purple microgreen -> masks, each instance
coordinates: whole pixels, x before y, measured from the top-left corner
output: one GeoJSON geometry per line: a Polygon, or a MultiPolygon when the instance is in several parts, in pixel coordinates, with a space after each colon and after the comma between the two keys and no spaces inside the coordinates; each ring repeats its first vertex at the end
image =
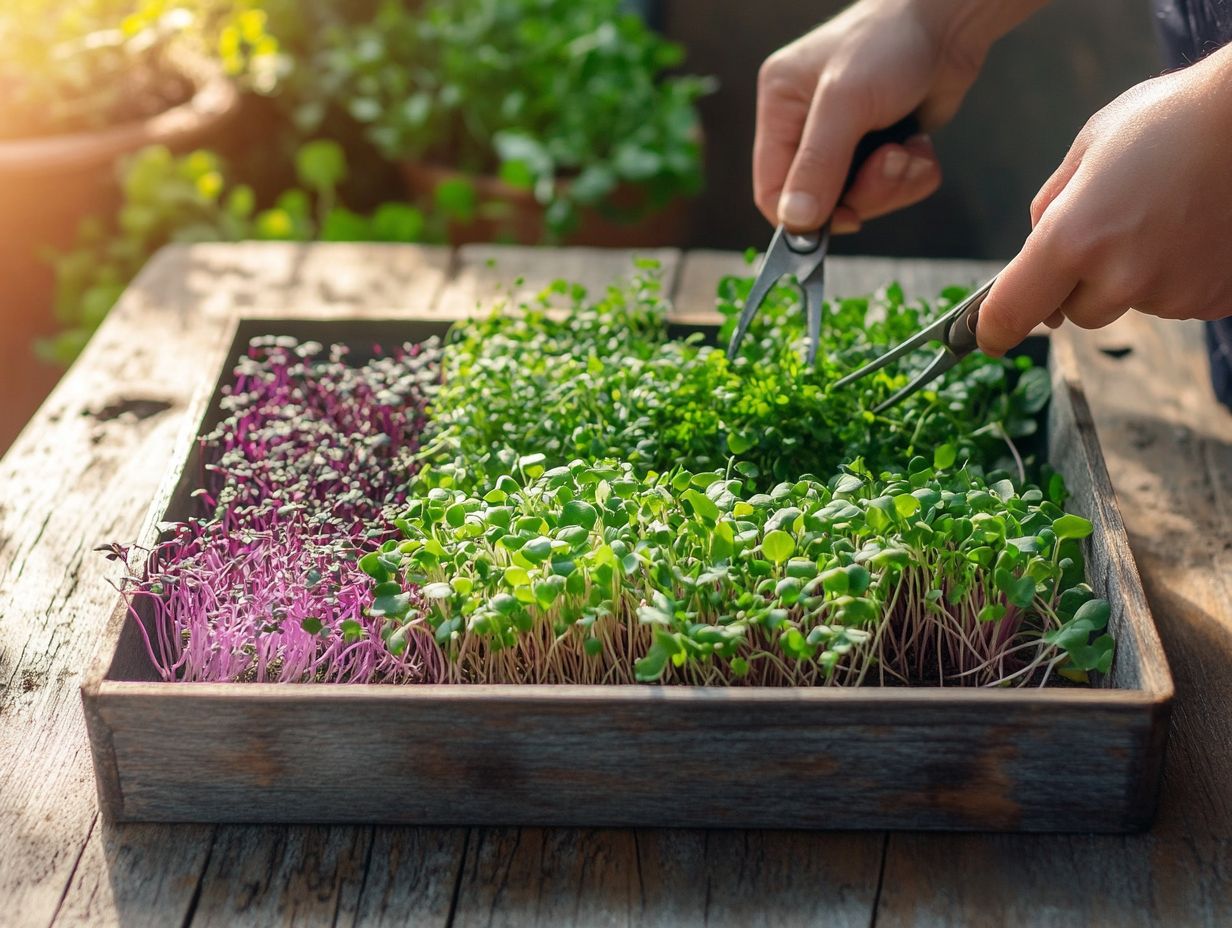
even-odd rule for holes
{"type": "MultiPolygon", "coordinates": [[[[150,656],[164,678],[191,681],[306,681],[431,680],[439,674],[413,636],[402,635],[397,653],[388,646],[392,615],[407,612],[416,592],[374,591],[356,554],[395,535],[390,521],[406,501],[406,479],[413,474],[429,396],[438,377],[440,349],[435,343],[405,347],[362,364],[348,365],[346,348],[280,338],[254,339],[222,401],[223,420],[201,440],[204,474],[195,517],[169,527],[147,561],[145,572],[124,584],[132,608],[148,610],[153,619],[148,641],[150,656]]],[[[127,559],[124,548],[112,545],[109,556],[127,559]]]]}

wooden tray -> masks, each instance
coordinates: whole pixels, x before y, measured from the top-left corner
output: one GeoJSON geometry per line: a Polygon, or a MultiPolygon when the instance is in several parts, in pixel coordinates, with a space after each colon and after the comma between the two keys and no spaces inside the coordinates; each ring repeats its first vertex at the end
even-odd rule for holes
{"type": "MultiPolygon", "coordinates": [[[[1089,583],[1113,605],[1109,629],[1118,642],[1114,667],[1098,688],[997,689],[915,688],[737,688],[519,685],[169,684],[156,680],[134,622],[121,602],[111,616],[98,658],[81,686],[102,812],[117,821],[302,822],[1120,832],[1145,828],[1154,814],[1173,692],[1172,681],[1135,566],[1069,344],[1058,336],[1049,355],[1054,390],[1047,430],[1048,454],[1074,493],[1070,506],[1095,524],[1088,548],[1089,583]]],[[[155,500],[142,542],[153,542],[159,522],[183,518],[200,471],[196,437],[218,420],[218,391],[251,336],[274,333],[361,346],[423,339],[448,327],[440,320],[240,317],[214,383],[198,395],[172,471],[155,500]]]]}

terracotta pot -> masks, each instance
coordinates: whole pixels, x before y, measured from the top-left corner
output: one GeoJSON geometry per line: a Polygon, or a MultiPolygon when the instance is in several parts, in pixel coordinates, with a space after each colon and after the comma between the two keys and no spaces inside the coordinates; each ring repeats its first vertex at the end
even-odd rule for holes
{"type": "MultiPolygon", "coordinates": [[[[464,178],[474,186],[480,204],[496,205],[501,215],[495,217],[477,216],[470,224],[451,223],[448,232],[450,243],[456,245],[478,242],[512,242],[529,245],[542,243],[545,239],[544,209],[529,190],[512,186],[491,175],[469,175],[450,168],[419,162],[400,163],[409,198],[416,202],[430,202],[437,186],[444,181],[464,178]]],[[[687,232],[690,205],[684,197],[676,197],[660,208],[628,221],[608,216],[593,208],[582,209],[578,227],[566,239],[565,244],[620,248],[680,246],[687,232]]],[[[610,201],[617,211],[633,211],[639,203],[640,191],[630,186],[617,188],[610,201]]],[[[557,182],[567,186],[568,180],[557,182]]]]}
{"type": "Polygon", "coordinates": [[[118,158],[155,142],[182,151],[205,140],[234,115],[239,105],[239,93],[231,81],[215,70],[191,61],[183,66],[197,88],[191,100],[143,121],[118,125],[97,131],[0,142],[0,454],[5,450],[63,372],[35,359],[33,341],[56,331],[52,311],[53,275],[42,255],[48,247],[64,249],[73,242],[78,224],[85,215],[114,213],[120,199],[114,171],[118,158]]]}

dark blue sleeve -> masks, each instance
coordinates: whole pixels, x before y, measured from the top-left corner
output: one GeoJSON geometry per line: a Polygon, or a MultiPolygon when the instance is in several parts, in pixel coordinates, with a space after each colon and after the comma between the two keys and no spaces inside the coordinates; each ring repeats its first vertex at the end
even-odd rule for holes
{"type": "Polygon", "coordinates": [[[1171,68],[1181,67],[1194,62],[1232,40],[1232,0],[1155,0],[1152,4],[1155,29],[1163,49],[1167,66],[1171,68]]]}

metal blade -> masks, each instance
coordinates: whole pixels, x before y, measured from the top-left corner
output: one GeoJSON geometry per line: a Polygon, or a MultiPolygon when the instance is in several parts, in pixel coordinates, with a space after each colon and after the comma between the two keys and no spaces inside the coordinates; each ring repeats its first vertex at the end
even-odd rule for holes
{"type": "Polygon", "coordinates": [[[811,367],[814,363],[820,346],[822,317],[824,304],[824,265],[819,265],[813,275],[801,285],[805,303],[807,323],[807,342],[804,355],[805,364],[811,367]]]}
{"type": "Polygon", "coordinates": [[[905,386],[875,408],[872,412],[879,414],[920,389],[953,367],[962,359],[947,348],[938,353],[931,364],[905,386]]]}
{"type": "Polygon", "coordinates": [[[953,310],[914,335],[854,372],[838,380],[834,385],[836,389],[847,385],[894,362],[905,355],[930,342],[943,340],[953,310]]]}
{"type": "Polygon", "coordinates": [[[790,233],[781,225],[776,229],[748,297],[737,321],[737,326],[729,343],[727,354],[729,359],[735,358],[752,319],[772,287],[785,275],[794,275],[802,290],[809,278],[819,271],[828,245],[828,226],[815,233],[801,234],[790,233]]]}
{"type": "Polygon", "coordinates": [[[729,343],[727,354],[729,360],[736,357],[741,343],[754,316],[767,295],[782,274],[767,273],[770,269],[768,260],[755,279],[738,319],[736,328],[729,343]]]}

